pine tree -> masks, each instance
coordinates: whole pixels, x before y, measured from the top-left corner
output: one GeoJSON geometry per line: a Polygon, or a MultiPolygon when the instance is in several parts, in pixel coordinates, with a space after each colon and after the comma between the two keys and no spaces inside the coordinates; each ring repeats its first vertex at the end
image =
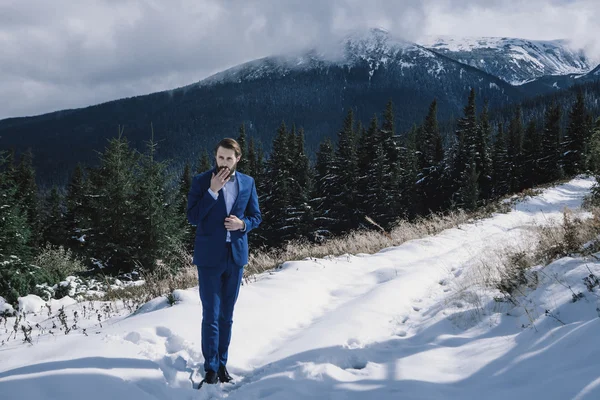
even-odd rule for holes
{"type": "Polygon", "coordinates": [[[17,173],[17,168],[15,164],[15,153],[14,148],[6,153],[0,151],[0,167],[5,168],[4,169],[4,178],[5,182],[10,182],[11,185],[14,185],[16,183],[17,173]],[[2,167],[2,162],[4,162],[4,166],[2,167]]]}
{"type": "Polygon", "coordinates": [[[30,228],[26,214],[20,207],[21,203],[17,196],[18,187],[15,180],[16,176],[12,156],[0,150],[0,265],[0,296],[4,297],[9,303],[15,304],[19,296],[23,296],[30,293],[35,284],[35,271],[32,266],[28,264],[33,254],[33,249],[30,244],[30,228]]]}
{"type": "Polygon", "coordinates": [[[311,202],[315,214],[314,237],[316,241],[320,242],[331,236],[331,232],[334,220],[331,217],[331,208],[332,206],[331,197],[327,195],[332,192],[331,190],[335,159],[335,152],[334,147],[330,139],[326,138],[320,145],[316,156],[315,173],[313,192],[311,202]]]}
{"type": "Polygon", "coordinates": [[[41,224],[39,212],[38,190],[35,178],[35,171],[33,165],[33,155],[30,148],[22,156],[16,174],[17,191],[16,196],[21,208],[26,215],[31,234],[29,243],[33,246],[38,246],[42,240],[41,229],[41,224]]]}
{"type": "Polygon", "coordinates": [[[262,143],[260,139],[256,145],[256,162],[254,172],[254,178],[263,181],[266,173],[266,164],[264,152],[262,143]]]}
{"type": "Polygon", "coordinates": [[[245,126],[246,125],[242,124],[239,129],[239,135],[237,141],[240,146],[242,153],[240,160],[237,165],[237,170],[243,173],[248,174],[249,163],[247,146],[246,141],[247,141],[246,136],[245,126]]]}
{"type": "Polygon", "coordinates": [[[560,164],[560,149],[559,145],[560,135],[560,122],[561,116],[560,107],[558,104],[554,104],[547,108],[545,115],[544,132],[542,139],[542,147],[544,156],[539,161],[540,168],[544,173],[542,184],[543,183],[554,181],[562,177],[562,170],[560,164]]]}
{"type": "Polygon", "coordinates": [[[310,203],[310,194],[312,190],[312,181],[310,163],[307,154],[306,156],[304,133],[302,128],[290,139],[294,141],[293,152],[291,155],[292,164],[291,162],[292,190],[291,205],[293,210],[293,214],[297,217],[297,224],[294,236],[298,238],[306,238],[310,237],[311,228],[314,220],[314,215],[310,203]]]}
{"type": "Polygon", "coordinates": [[[177,202],[178,204],[178,218],[182,219],[182,225],[185,226],[185,232],[182,239],[185,247],[188,251],[192,251],[194,243],[196,227],[188,223],[187,218],[187,208],[188,196],[191,188],[192,180],[190,163],[186,162],[184,169],[179,181],[179,197],[177,202]]]}
{"type": "Polygon", "coordinates": [[[439,211],[443,205],[443,194],[441,190],[441,169],[444,156],[441,137],[437,119],[437,102],[435,99],[429,107],[429,111],[421,128],[413,128],[413,135],[416,137],[415,142],[417,152],[418,170],[416,185],[416,189],[418,192],[419,203],[421,206],[420,213],[426,213],[439,211]]]}
{"type": "Polygon", "coordinates": [[[22,204],[17,196],[18,188],[15,179],[13,159],[9,154],[8,157],[4,151],[0,151],[0,255],[4,261],[12,256],[28,259],[32,254],[32,250],[29,239],[31,229],[28,223],[26,214],[22,208],[22,204]]]}
{"type": "Polygon", "coordinates": [[[79,162],[75,168],[73,174],[67,187],[66,202],[65,227],[66,243],[71,245],[72,248],[75,243],[82,245],[86,234],[83,230],[84,226],[90,225],[85,222],[85,218],[90,215],[90,210],[84,209],[89,202],[89,198],[85,196],[87,192],[85,185],[85,180],[82,166],[79,162]]]}
{"type": "Polygon", "coordinates": [[[540,171],[539,163],[541,143],[541,138],[538,133],[535,121],[532,119],[528,124],[525,132],[523,144],[523,163],[522,186],[524,188],[530,188],[540,183],[542,170],[540,171]]]}
{"type": "Polygon", "coordinates": [[[253,137],[250,137],[248,147],[248,154],[247,158],[248,162],[248,175],[253,176],[251,177],[256,177],[256,171],[257,167],[256,166],[257,163],[256,156],[257,158],[255,146],[254,139],[253,137]]]}
{"type": "Polygon", "coordinates": [[[263,207],[263,229],[260,231],[267,241],[267,245],[278,246],[290,240],[294,237],[296,227],[293,214],[291,215],[291,204],[293,185],[291,173],[291,165],[289,136],[285,123],[282,122],[277,132],[277,135],[273,142],[272,151],[267,164],[266,176],[263,197],[259,200],[263,207]]]}
{"type": "Polygon", "coordinates": [[[358,226],[358,218],[360,218],[357,202],[357,171],[358,173],[356,141],[354,130],[354,117],[353,112],[351,109],[345,118],[342,129],[338,133],[338,140],[333,175],[333,184],[329,194],[332,198],[333,205],[331,211],[331,217],[335,219],[334,231],[337,233],[348,231],[358,226]]]}
{"type": "MultiPolygon", "coordinates": [[[[595,122],[593,131],[591,136],[586,146],[588,150],[587,158],[587,162],[588,168],[592,173],[596,175],[600,175],[600,118],[597,118],[595,122]]],[[[600,182],[600,179],[597,180],[600,182]]]]}
{"type": "Polygon", "coordinates": [[[57,187],[54,184],[49,195],[45,200],[45,208],[46,213],[43,220],[43,228],[42,235],[43,243],[49,243],[53,245],[62,245],[66,244],[66,227],[65,214],[62,197],[59,192],[57,187]]]}
{"type": "Polygon", "coordinates": [[[519,192],[522,188],[522,149],[523,133],[522,112],[520,106],[517,106],[514,116],[510,121],[509,125],[507,145],[507,153],[510,170],[510,192],[519,192]]]}
{"type": "MultiPolygon", "coordinates": [[[[375,114],[371,119],[370,124],[368,129],[362,131],[359,140],[357,152],[358,182],[357,201],[362,220],[365,216],[382,223],[386,220],[386,213],[380,214],[375,214],[375,210],[379,204],[384,202],[385,197],[377,197],[383,194],[382,186],[386,173],[386,159],[382,141],[380,138],[377,116],[375,114]]],[[[368,223],[361,221],[364,226],[368,223]]]]}
{"type": "Polygon", "coordinates": [[[131,270],[141,245],[137,240],[141,227],[137,225],[138,221],[136,215],[139,204],[135,204],[134,196],[139,189],[137,179],[139,154],[130,148],[127,140],[119,133],[119,137],[110,139],[104,153],[100,153],[100,164],[98,168],[90,169],[88,190],[89,206],[84,209],[91,214],[86,217],[86,246],[89,256],[96,259],[105,266],[114,271],[122,270],[127,271],[131,270]]]}
{"type": "Polygon", "coordinates": [[[503,130],[503,123],[498,123],[498,130],[494,144],[492,174],[492,182],[493,190],[492,188],[493,197],[497,199],[507,194],[510,188],[510,167],[508,159],[506,139],[505,138],[503,130]]]}
{"type": "Polygon", "coordinates": [[[377,222],[388,230],[394,222],[402,215],[406,214],[412,203],[409,198],[402,196],[402,188],[411,187],[414,182],[412,166],[409,163],[409,154],[405,146],[403,150],[396,139],[393,104],[390,99],[387,104],[384,112],[380,135],[381,143],[384,149],[386,161],[385,177],[381,183],[384,190],[383,195],[379,200],[388,211],[383,220],[377,222]]]}
{"type": "Polygon", "coordinates": [[[155,158],[157,146],[152,137],[147,143],[147,151],[140,159],[140,169],[134,189],[132,206],[136,223],[136,234],[135,241],[130,240],[126,242],[135,249],[132,253],[132,259],[137,261],[146,271],[153,271],[161,262],[168,265],[167,260],[173,256],[185,233],[184,224],[185,220],[182,216],[181,203],[179,196],[170,196],[171,191],[167,188],[169,178],[166,172],[167,166],[166,161],[158,162],[155,158]]]}
{"type": "Polygon", "coordinates": [[[480,195],[479,184],[479,174],[476,170],[476,163],[472,161],[472,165],[468,165],[464,173],[464,180],[460,188],[459,193],[459,197],[462,203],[462,207],[466,210],[473,210],[477,207],[478,201],[480,195]]]}
{"type": "Polygon", "coordinates": [[[388,223],[383,227],[388,230],[392,229],[399,220],[409,219],[410,220],[422,214],[422,207],[417,189],[417,184],[419,172],[418,163],[417,138],[415,131],[409,131],[408,135],[402,138],[399,148],[399,159],[397,163],[399,171],[399,178],[393,194],[396,198],[396,211],[391,217],[388,223]]]}
{"type": "Polygon", "coordinates": [[[589,141],[590,133],[589,117],[585,105],[583,92],[578,90],[576,102],[573,105],[569,113],[569,121],[562,147],[564,156],[562,162],[565,174],[569,176],[573,176],[586,170],[585,160],[585,145],[589,141]]]}
{"type": "Polygon", "coordinates": [[[592,196],[597,205],[600,201],[600,185],[597,183],[600,182],[600,118],[597,118],[595,122],[593,132],[588,142],[587,148],[588,150],[587,164],[590,171],[595,177],[596,183],[592,189],[592,196]]]}
{"type": "Polygon", "coordinates": [[[452,185],[454,188],[454,201],[458,207],[471,208],[473,201],[478,202],[471,197],[480,190],[474,190],[472,180],[477,173],[473,168],[475,164],[476,145],[478,132],[478,127],[476,118],[475,91],[471,89],[467,105],[464,109],[464,117],[460,118],[457,123],[456,140],[453,151],[454,155],[452,162],[452,185]]]}
{"type": "Polygon", "coordinates": [[[476,145],[475,161],[476,167],[476,173],[478,176],[478,185],[480,192],[480,198],[486,200],[491,197],[492,183],[491,159],[488,145],[491,135],[491,127],[489,122],[488,109],[488,105],[486,100],[480,119],[476,145]]]}

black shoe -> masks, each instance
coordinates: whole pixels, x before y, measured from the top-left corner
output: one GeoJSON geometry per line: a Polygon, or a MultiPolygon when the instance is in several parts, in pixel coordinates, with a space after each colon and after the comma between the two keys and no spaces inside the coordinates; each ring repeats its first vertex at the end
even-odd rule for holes
{"type": "Polygon", "coordinates": [[[216,372],[211,370],[207,370],[205,374],[204,381],[205,383],[210,384],[215,384],[219,382],[218,377],[216,372]]]}
{"type": "Polygon", "coordinates": [[[229,374],[225,366],[223,365],[221,365],[218,370],[218,377],[220,382],[225,383],[231,382],[233,379],[229,374]]]}

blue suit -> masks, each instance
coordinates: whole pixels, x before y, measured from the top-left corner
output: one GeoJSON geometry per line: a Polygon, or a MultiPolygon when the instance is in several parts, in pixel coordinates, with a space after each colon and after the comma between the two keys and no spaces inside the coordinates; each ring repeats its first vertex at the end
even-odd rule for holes
{"type": "Polygon", "coordinates": [[[209,192],[212,173],[216,173],[216,167],[208,171],[194,176],[188,197],[187,214],[188,221],[196,227],[193,262],[197,266],[200,296],[203,309],[202,332],[202,352],[205,360],[204,369],[216,371],[220,365],[226,365],[231,334],[233,310],[238,295],[243,273],[243,268],[248,262],[248,241],[247,234],[253,229],[259,226],[262,220],[254,178],[237,171],[235,174],[238,194],[229,214],[236,216],[245,223],[245,230],[230,231],[230,243],[226,243],[227,231],[224,225],[225,219],[228,215],[223,189],[219,190],[217,200],[209,192]]]}

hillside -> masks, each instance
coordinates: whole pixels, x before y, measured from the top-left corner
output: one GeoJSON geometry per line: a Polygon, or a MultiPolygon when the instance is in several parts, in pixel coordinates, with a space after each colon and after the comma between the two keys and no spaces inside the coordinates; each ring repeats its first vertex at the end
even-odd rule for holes
{"type": "MultiPolygon", "coordinates": [[[[532,267],[539,280],[514,298],[516,302],[500,301],[501,293],[485,285],[486,279],[493,279],[499,257],[511,251],[529,251],[535,247],[534,226],[562,220],[563,207],[577,209],[595,181],[580,177],[514,205],[513,211],[370,254],[355,254],[287,262],[282,267],[242,286],[236,310],[229,366],[239,383],[233,386],[204,386],[199,392],[192,388],[190,376],[199,383],[193,369],[202,364],[199,336],[201,316],[197,287],[173,292],[177,303],[170,308],[165,298],[156,298],[131,315],[123,303],[71,303],[68,298],[52,304],[52,314],[63,304],[70,322],[74,311],[79,311],[80,328],[68,334],[48,332],[52,323],[43,304],[30,297],[22,299],[22,307],[31,307],[27,319],[30,325],[41,324],[33,330],[31,346],[1,334],[0,392],[10,399],[104,399],[108,397],[136,399],[283,399],[290,400],[310,398],[449,399],[504,399],[528,400],[533,398],[593,400],[600,396],[597,337],[600,329],[598,314],[598,287],[588,290],[583,279],[592,273],[600,277],[600,262],[576,257],[564,257],[544,267],[532,267]],[[99,324],[95,313],[111,318],[99,324]]],[[[15,318],[9,317],[7,326],[12,326],[15,318]]]]}
{"type": "Polygon", "coordinates": [[[300,54],[269,57],[240,65],[192,85],[169,91],[119,100],[75,110],[68,110],[35,117],[0,120],[0,135],[5,149],[13,147],[19,152],[31,147],[34,152],[39,181],[64,181],[77,162],[92,164],[98,162],[94,151],[103,149],[107,139],[116,136],[119,125],[124,126],[124,135],[139,149],[151,135],[151,122],[159,145],[158,157],[171,159],[180,164],[187,159],[195,162],[202,147],[211,148],[222,136],[236,136],[241,123],[245,123],[249,134],[262,141],[267,151],[281,121],[305,128],[308,151],[312,153],[324,137],[335,138],[344,116],[351,107],[357,111],[357,117],[367,123],[373,114],[381,113],[390,98],[396,105],[396,128],[401,131],[422,120],[432,99],[437,98],[439,119],[461,114],[471,87],[475,87],[479,98],[488,98],[492,108],[514,102],[524,97],[520,91],[497,78],[477,69],[450,59],[415,44],[393,39],[386,32],[374,30],[367,33],[348,36],[335,49],[325,53],[315,50],[300,54]]]}
{"type": "Polygon", "coordinates": [[[514,85],[520,85],[544,76],[551,75],[585,74],[597,65],[600,61],[587,55],[581,50],[573,49],[567,41],[561,40],[543,41],[501,37],[476,37],[428,36],[419,41],[423,46],[444,55],[487,72],[504,80],[514,85]]]}

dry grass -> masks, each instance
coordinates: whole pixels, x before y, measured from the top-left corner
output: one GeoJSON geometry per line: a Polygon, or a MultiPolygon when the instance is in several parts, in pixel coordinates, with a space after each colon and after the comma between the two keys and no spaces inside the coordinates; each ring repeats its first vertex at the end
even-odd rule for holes
{"type": "Polygon", "coordinates": [[[583,211],[581,211],[577,214],[567,208],[563,212],[563,219],[562,224],[558,223],[551,223],[538,227],[539,242],[534,257],[539,263],[547,264],[558,258],[577,253],[582,253],[589,254],[598,250],[593,250],[600,248],[598,238],[600,231],[600,207],[593,207],[588,210],[592,213],[592,218],[586,218],[582,215],[583,211]]]}
{"type": "MultiPolygon", "coordinates": [[[[539,189],[523,191],[510,200],[493,202],[472,212],[457,210],[423,217],[411,222],[399,219],[391,231],[373,230],[354,231],[342,236],[330,239],[320,244],[311,243],[305,240],[292,241],[282,248],[278,249],[252,251],[249,257],[249,263],[246,267],[244,278],[246,282],[255,280],[257,275],[280,267],[284,262],[288,261],[363,253],[372,254],[388,247],[401,245],[407,241],[437,234],[444,230],[489,217],[494,213],[510,211],[514,203],[521,199],[538,194],[539,189]]],[[[147,285],[109,291],[105,297],[110,300],[132,298],[144,301],[159,296],[169,295],[175,288],[188,288],[197,285],[197,269],[192,263],[192,257],[182,249],[177,259],[176,274],[169,273],[169,269],[160,269],[144,277],[147,285]]]]}
{"type": "MultiPolygon", "coordinates": [[[[526,305],[519,301],[528,291],[536,288],[541,275],[545,275],[542,267],[562,257],[576,254],[583,255],[594,253],[600,250],[600,208],[591,208],[592,217],[584,215],[584,211],[574,212],[568,209],[564,209],[562,221],[551,222],[544,225],[534,226],[531,236],[525,239],[521,238],[519,243],[506,244],[503,248],[497,249],[479,260],[479,264],[465,280],[463,289],[458,291],[470,292],[480,287],[484,291],[490,288],[498,290],[500,294],[495,300],[509,302],[515,306],[522,307],[532,323],[536,316],[530,314],[534,308],[526,305]],[[531,269],[535,266],[542,266],[540,268],[531,269]]],[[[470,303],[476,308],[482,305],[470,303]]]]}
{"type": "Polygon", "coordinates": [[[142,276],[145,282],[143,285],[126,287],[121,289],[111,289],[109,284],[106,293],[102,300],[112,301],[122,299],[132,299],[143,303],[160,296],[165,296],[170,297],[175,289],[186,288],[192,287],[198,284],[198,279],[196,266],[192,263],[192,256],[183,247],[179,247],[178,251],[168,265],[164,263],[160,262],[155,270],[142,276]],[[178,271],[174,273],[171,271],[178,271]]]}
{"type": "Polygon", "coordinates": [[[373,254],[384,248],[403,244],[407,241],[421,238],[439,233],[446,229],[452,228],[484,218],[489,217],[496,212],[510,212],[511,203],[492,203],[473,212],[468,213],[462,210],[451,211],[445,214],[439,213],[417,219],[411,222],[404,220],[397,221],[394,228],[388,233],[381,230],[373,230],[353,231],[346,235],[330,239],[321,245],[299,240],[288,243],[284,248],[267,251],[260,251],[254,252],[250,255],[249,263],[246,269],[246,279],[250,280],[257,274],[280,267],[285,261],[300,260],[308,258],[321,258],[327,256],[337,256],[362,253],[373,254]]]}

